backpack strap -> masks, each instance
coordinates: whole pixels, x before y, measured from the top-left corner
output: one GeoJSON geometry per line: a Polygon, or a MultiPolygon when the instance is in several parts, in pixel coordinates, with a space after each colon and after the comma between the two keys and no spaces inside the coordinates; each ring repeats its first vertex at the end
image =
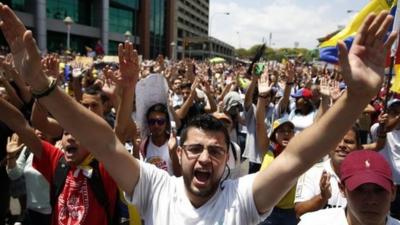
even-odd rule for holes
{"type": "Polygon", "coordinates": [[[54,207],[58,197],[61,193],[64,187],[67,175],[68,175],[68,171],[70,170],[70,166],[66,163],[64,156],[62,156],[58,161],[57,165],[53,179],[51,195],[50,202],[52,206],[53,207],[54,207]]]}
{"type": "Polygon", "coordinates": [[[97,160],[93,160],[89,165],[93,168],[93,172],[91,178],[88,178],[88,181],[95,196],[98,201],[102,206],[104,209],[107,216],[108,223],[109,225],[113,224],[113,219],[111,215],[110,208],[109,200],[107,196],[99,169],[99,164],[97,160]]]}
{"type": "Polygon", "coordinates": [[[234,145],[232,141],[230,143],[230,147],[234,157],[235,163],[237,160],[236,150],[234,145]]]}
{"type": "MultiPolygon", "coordinates": [[[[95,197],[100,204],[104,209],[106,214],[109,225],[113,225],[113,219],[111,215],[108,198],[106,194],[99,169],[98,160],[94,160],[89,164],[93,169],[92,177],[88,178],[88,182],[93,192],[95,197]]],[[[51,194],[51,199],[50,199],[52,207],[54,207],[57,201],[58,197],[61,193],[64,187],[67,176],[69,171],[71,167],[66,163],[64,156],[62,156],[58,162],[53,180],[53,188],[51,194]]]]}
{"type": "Polygon", "coordinates": [[[148,136],[140,143],[139,147],[139,151],[143,158],[143,159],[145,158],[147,153],[147,149],[149,142],[150,137],[148,136]]]}

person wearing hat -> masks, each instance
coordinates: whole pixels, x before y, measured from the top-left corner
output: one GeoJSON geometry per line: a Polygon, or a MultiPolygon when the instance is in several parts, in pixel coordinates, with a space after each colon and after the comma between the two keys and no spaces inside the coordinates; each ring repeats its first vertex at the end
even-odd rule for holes
{"type": "Polygon", "coordinates": [[[400,119],[400,99],[394,98],[388,101],[388,106],[386,114],[382,114],[386,117],[385,129],[381,130],[379,128],[379,123],[375,123],[375,124],[371,126],[371,133],[373,141],[377,142],[380,141],[384,141],[384,147],[379,151],[388,162],[391,168],[394,182],[398,190],[395,201],[393,202],[391,210],[392,216],[398,219],[400,218],[400,194],[399,190],[400,180],[400,119]]]}
{"type": "MultiPolygon", "coordinates": [[[[82,145],[94,147],[89,149],[97,159],[102,162],[125,194],[125,198],[132,204],[136,205],[147,224],[256,224],[265,219],[282,196],[292,187],[299,176],[327,153],[341,138],[382,84],[385,55],[396,38],[396,32],[392,33],[384,44],[383,38],[393,19],[386,11],[377,16],[371,15],[363,22],[349,52],[343,42],[339,42],[340,60],[343,70],[344,78],[350,90],[338,100],[322,118],[315,123],[311,129],[307,129],[294,137],[285,149],[271,164],[266,170],[231,181],[220,183],[228,157],[227,152],[229,136],[221,123],[211,116],[198,117],[183,133],[178,151],[179,159],[183,174],[182,178],[171,177],[165,172],[141,162],[130,155],[107,124],[78,104],[59,89],[54,87],[41,71],[39,53],[31,32],[27,30],[12,10],[7,6],[0,4],[1,28],[8,43],[20,43],[20,46],[10,45],[14,54],[24,53],[28,57],[18,58],[16,65],[21,65],[18,69],[23,73],[26,81],[32,88],[32,92],[46,94],[39,100],[61,124],[81,141],[82,145]],[[95,137],[86,135],[95,132],[95,137]],[[366,43],[366,38],[373,43],[366,43]],[[383,31],[375,34],[375,30],[383,31]]],[[[131,57],[132,47],[124,50],[123,55],[131,57]]],[[[127,58],[126,63],[132,62],[131,58],[127,58]]]]}
{"type": "Polygon", "coordinates": [[[295,199],[294,199],[296,215],[299,217],[306,213],[326,208],[338,208],[346,206],[347,202],[340,192],[339,186],[340,182],[339,176],[340,166],[347,155],[351,152],[362,147],[360,141],[360,133],[357,126],[352,126],[352,128],[346,133],[338,144],[336,148],[329,153],[329,159],[321,163],[315,165],[302,175],[298,180],[295,199]]]}
{"type": "Polygon", "coordinates": [[[289,114],[289,119],[295,126],[295,132],[299,132],[308,127],[313,123],[315,118],[317,114],[317,112],[314,106],[311,101],[312,96],[312,92],[310,89],[306,88],[302,88],[294,93],[295,94],[291,94],[291,97],[294,98],[295,102],[295,107],[291,111],[289,114]]]}
{"type": "MultiPolygon", "coordinates": [[[[238,144],[234,141],[230,139],[230,144],[228,148],[229,156],[226,169],[226,177],[232,179],[239,178],[241,175],[241,171],[240,148],[238,144]]],[[[224,113],[218,112],[214,112],[212,115],[217,119],[222,122],[225,127],[228,131],[229,133],[233,128],[233,123],[230,117],[224,113]]]]}
{"type": "Polygon", "coordinates": [[[374,151],[366,150],[359,150],[349,154],[343,162],[340,169],[340,189],[343,195],[347,199],[348,205],[344,208],[332,208],[306,214],[302,216],[299,225],[319,224],[330,225],[399,225],[400,221],[388,215],[391,203],[395,198],[396,192],[396,188],[393,182],[391,170],[389,165],[382,155],[374,151]]]}
{"type": "MultiPolygon", "coordinates": [[[[269,136],[267,133],[267,127],[265,123],[265,117],[266,105],[269,104],[269,100],[265,98],[259,97],[256,109],[256,119],[257,141],[258,148],[263,150],[264,156],[260,170],[261,171],[266,169],[272,162],[275,158],[279,156],[286,147],[289,142],[294,136],[294,124],[285,117],[280,118],[274,121],[271,126],[271,130],[269,136]]],[[[264,220],[260,225],[268,224],[273,225],[295,225],[298,223],[294,209],[294,198],[296,185],[294,185],[273,209],[271,215],[264,220]]],[[[259,96],[267,95],[271,92],[271,88],[264,89],[262,86],[270,87],[269,83],[269,79],[259,79],[259,96]]]]}
{"type": "MultiPolygon", "coordinates": [[[[265,155],[260,170],[264,170],[271,164],[272,160],[278,156],[285,148],[289,142],[292,137],[294,137],[294,124],[286,118],[281,118],[274,121],[272,125],[272,129],[270,133],[269,138],[266,134],[265,129],[261,129],[261,133],[265,133],[263,135],[259,133],[258,138],[258,142],[265,142],[263,149],[269,149],[265,155]],[[272,143],[268,146],[264,146],[271,141],[272,143]]],[[[264,221],[259,225],[268,225],[266,224],[275,225],[279,224],[282,225],[295,225],[298,223],[294,209],[294,203],[295,191],[296,185],[294,185],[273,209],[271,215],[264,221]]],[[[257,110],[264,108],[262,105],[262,101],[258,101],[261,103],[257,105],[257,110]]],[[[261,113],[256,115],[262,115],[262,111],[261,113]]]]}

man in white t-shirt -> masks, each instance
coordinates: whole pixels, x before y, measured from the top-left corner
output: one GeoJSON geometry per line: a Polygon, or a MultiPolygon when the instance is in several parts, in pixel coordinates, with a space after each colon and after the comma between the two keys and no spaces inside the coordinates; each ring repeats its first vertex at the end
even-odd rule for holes
{"type": "Polygon", "coordinates": [[[155,165],[157,167],[166,171],[171,175],[179,176],[181,175],[181,171],[176,153],[176,146],[173,142],[171,145],[170,139],[175,139],[171,134],[171,123],[167,107],[163,103],[158,103],[151,106],[147,111],[145,116],[148,128],[150,133],[148,137],[144,138],[140,145],[139,149],[142,157],[145,162],[155,165]]]}
{"type": "Polygon", "coordinates": [[[379,123],[375,123],[375,124],[371,126],[371,134],[373,141],[384,141],[385,143],[383,149],[377,149],[381,151],[380,152],[388,162],[392,170],[393,178],[394,182],[397,187],[397,193],[395,201],[393,201],[391,209],[391,215],[399,220],[400,216],[400,166],[400,99],[394,98],[388,102],[387,115],[387,121],[385,124],[385,129],[382,133],[378,132],[379,127],[379,123]]]}
{"type": "Polygon", "coordinates": [[[364,225],[399,225],[400,221],[393,218],[388,215],[391,203],[395,199],[396,188],[393,183],[391,170],[385,159],[377,152],[369,150],[361,150],[350,153],[346,158],[342,164],[340,172],[341,186],[341,190],[347,199],[348,203],[346,208],[335,208],[327,209],[305,214],[301,218],[299,225],[312,225],[316,224],[333,225],[353,225],[357,224],[364,225]]]}
{"type": "Polygon", "coordinates": [[[361,148],[360,137],[358,127],[353,126],[344,136],[335,149],[330,152],[330,159],[321,163],[315,165],[298,179],[295,200],[295,210],[298,217],[308,212],[315,211],[326,208],[330,208],[345,207],[347,202],[346,200],[340,191],[339,186],[340,181],[339,176],[340,167],[347,154],[353,151],[361,148]]]}
{"type": "MultiPolygon", "coordinates": [[[[371,15],[363,24],[353,42],[351,49],[348,51],[344,42],[340,41],[338,45],[343,77],[349,89],[335,103],[316,123],[293,138],[285,149],[271,164],[267,169],[235,180],[222,181],[222,177],[229,158],[227,151],[229,140],[229,134],[220,121],[211,116],[204,115],[182,132],[181,139],[177,152],[183,176],[179,178],[169,176],[167,172],[140,161],[129,154],[107,123],[77,103],[46,77],[40,65],[41,58],[35,41],[32,35],[9,7],[0,3],[0,16],[2,23],[0,27],[11,49],[17,69],[36,95],[41,96],[37,100],[59,121],[62,126],[78,139],[83,146],[91,146],[90,151],[104,166],[131,203],[135,203],[147,225],[160,224],[256,224],[264,220],[274,206],[295,183],[298,177],[324,156],[335,146],[355,121],[373,96],[379,89],[383,81],[384,67],[386,52],[397,37],[392,33],[384,44],[382,40],[393,19],[386,11],[377,16],[371,15]]],[[[138,55],[129,42],[119,46],[120,78],[128,85],[134,85],[139,75],[138,55]]]]}

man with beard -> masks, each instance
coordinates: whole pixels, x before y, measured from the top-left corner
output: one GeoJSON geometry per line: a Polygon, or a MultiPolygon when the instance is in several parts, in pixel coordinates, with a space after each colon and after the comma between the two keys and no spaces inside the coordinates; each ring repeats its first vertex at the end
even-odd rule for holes
{"type": "MultiPolygon", "coordinates": [[[[54,88],[40,67],[40,56],[31,32],[27,30],[9,7],[0,4],[1,29],[12,50],[16,65],[32,88],[32,92],[43,95],[39,100],[60,123],[67,130],[77,137],[83,146],[90,146],[90,151],[105,167],[125,193],[126,198],[138,207],[147,224],[257,224],[266,217],[274,206],[293,185],[298,177],[331,150],[340,140],[359,115],[382,84],[386,51],[396,38],[396,33],[391,34],[384,44],[382,40],[393,19],[387,12],[369,16],[360,29],[349,52],[343,42],[339,42],[340,60],[343,70],[343,76],[348,87],[347,91],[316,123],[293,138],[286,148],[271,164],[267,170],[233,180],[222,181],[222,177],[228,158],[227,150],[229,141],[229,136],[222,123],[210,116],[201,116],[194,120],[182,133],[180,145],[177,150],[183,175],[181,178],[172,177],[167,173],[132,157],[126,150],[107,123],[77,103],[58,88],[54,88]]],[[[137,63],[137,55],[130,44],[124,47],[120,46],[121,50],[119,54],[121,66],[137,63]]],[[[129,78],[129,74],[125,74],[123,78],[129,78]]]]}

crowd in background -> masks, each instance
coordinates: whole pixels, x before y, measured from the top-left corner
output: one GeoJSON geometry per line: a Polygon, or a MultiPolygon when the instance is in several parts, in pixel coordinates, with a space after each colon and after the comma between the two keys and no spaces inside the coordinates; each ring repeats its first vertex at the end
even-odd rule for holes
{"type": "MultiPolygon", "coordinates": [[[[107,61],[102,55],[80,58],[73,55],[44,54],[41,60],[42,68],[49,77],[71,97],[106,121],[133,156],[145,162],[152,164],[174,176],[182,175],[175,149],[179,144],[183,129],[191,120],[202,114],[209,114],[222,122],[230,135],[229,158],[223,179],[233,179],[265,169],[285,148],[292,138],[320,119],[347,89],[339,67],[304,62],[301,55],[278,62],[264,59],[253,67],[251,74],[246,73],[249,65],[242,62],[225,62],[214,63],[186,58],[178,61],[169,60],[160,55],[156,59],[139,61],[138,81],[131,81],[138,86],[148,81],[160,84],[159,90],[136,87],[134,95],[128,93],[126,86],[132,85],[121,81],[121,63],[118,59],[107,61]],[[146,100],[146,96],[150,99],[160,99],[160,101],[142,105],[146,100]]],[[[340,191],[339,168],[346,155],[357,149],[370,149],[381,152],[391,166],[395,184],[400,184],[400,156],[398,152],[400,120],[400,99],[386,90],[384,85],[360,116],[356,124],[349,130],[335,149],[303,175],[274,209],[271,215],[261,224],[297,224],[303,214],[321,209],[346,207],[347,202],[340,191]],[[385,98],[390,98],[385,112],[384,107],[385,98]],[[379,123],[386,125],[379,128],[379,123]]],[[[39,224],[50,224],[52,209],[49,180],[35,169],[33,156],[19,138],[4,123],[0,121],[0,157],[1,163],[0,180],[0,222],[11,224],[18,221],[24,224],[37,224],[37,218],[41,219],[39,224]],[[9,210],[10,197],[17,199],[21,209],[17,216],[9,210]]],[[[0,62],[0,97],[16,107],[35,130],[37,137],[66,152],[76,150],[78,141],[68,134],[51,114],[32,96],[31,87],[22,80],[12,55],[4,49],[0,62]]],[[[393,203],[391,212],[393,217],[400,218],[399,196],[393,203]]],[[[210,155],[218,153],[217,149],[208,149],[210,155]]],[[[116,189],[115,183],[105,186],[116,189]]]]}

